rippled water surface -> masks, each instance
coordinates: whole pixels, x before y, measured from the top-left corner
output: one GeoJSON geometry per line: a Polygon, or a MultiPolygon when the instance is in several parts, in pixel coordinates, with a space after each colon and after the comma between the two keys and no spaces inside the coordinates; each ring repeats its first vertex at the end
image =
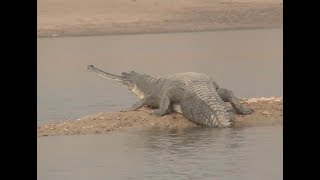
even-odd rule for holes
{"type": "Polygon", "coordinates": [[[72,179],[83,180],[93,179],[97,180],[112,179],[223,179],[246,180],[250,179],[269,180],[278,180],[282,179],[282,160],[283,156],[282,147],[282,126],[277,126],[273,127],[262,127],[218,129],[195,128],[179,130],[161,130],[157,129],[143,130],[132,130],[125,132],[102,135],[68,136],[46,137],[38,138],[38,179],[48,179],[70,180],[72,179]]]}

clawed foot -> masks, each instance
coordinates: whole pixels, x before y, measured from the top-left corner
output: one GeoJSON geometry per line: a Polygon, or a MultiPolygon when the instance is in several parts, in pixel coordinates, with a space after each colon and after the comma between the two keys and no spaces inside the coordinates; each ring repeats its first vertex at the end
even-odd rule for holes
{"type": "Polygon", "coordinates": [[[135,110],[131,108],[126,108],[128,109],[124,109],[120,110],[120,112],[124,112],[135,111],[135,110]]]}
{"type": "Polygon", "coordinates": [[[158,117],[161,117],[162,115],[162,113],[160,109],[155,109],[157,110],[152,110],[150,114],[151,115],[158,117]]]}
{"type": "Polygon", "coordinates": [[[250,114],[254,112],[254,110],[250,108],[243,108],[241,112],[241,114],[245,115],[250,114]]]}

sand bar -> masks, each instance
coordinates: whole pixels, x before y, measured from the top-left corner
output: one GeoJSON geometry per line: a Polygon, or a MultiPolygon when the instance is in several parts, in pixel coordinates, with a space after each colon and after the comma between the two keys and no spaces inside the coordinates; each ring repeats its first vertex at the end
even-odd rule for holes
{"type": "MultiPolygon", "coordinates": [[[[89,115],[75,120],[55,122],[49,122],[38,127],[37,131],[38,137],[43,136],[70,135],[99,134],[104,134],[131,128],[184,128],[200,126],[188,120],[181,115],[176,113],[167,115],[161,117],[157,117],[150,115],[151,110],[147,108],[143,108],[137,111],[127,112],[103,112],[89,115]]],[[[254,109],[254,113],[247,115],[236,115],[235,123],[235,127],[264,126],[283,125],[283,101],[281,97],[274,97],[266,98],[262,97],[260,98],[242,99],[242,103],[251,108],[254,109]]]]}

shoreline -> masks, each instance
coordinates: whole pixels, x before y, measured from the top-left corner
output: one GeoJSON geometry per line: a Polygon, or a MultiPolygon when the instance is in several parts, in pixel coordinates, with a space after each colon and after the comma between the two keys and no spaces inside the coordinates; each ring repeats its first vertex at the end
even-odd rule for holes
{"type": "MultiPolygon", "coordinates": [[[[142,108],[137,111],[125,112],[104,112],[88,115],[79,119],[74,120],[42,123],[37,129],[37,137],[50,136],[81,135],[92,134],[106,134],[117,131],[134,128],[161,128],[174,129],[194,127],[202,127],[194,123],[185,118],[180,114],[176,113],[171,114],[160,117],[157,117],[150,115],[151,110],[147,108],[142,108]]],[[[283,103],[282,97],[271,97],[269,98],[261,97],[259,98],[241,99],[241,102],[255,111],[251,114],[247,115],[236,115],[234,127],[270,126],[279,125],[283,125],[283,103]]]]}
{"type": "Polygon", "coordinates": [[[195,0],[183,1],[165,1],[153,2],[146,0],[134,0],[130,1],[120,0],[107,0],[109,1],[94,0],[89,4],[84,0],[57,1],[51,0],[38,1],[38,13],[37,38],[88,36],[115,35],[144,34],[174,33],[187,32],[199,32],[229,30],[248,29],[282,28],[282,0],[239,0],[199,1],[195,0]]]}
{"type": "Polygon", "coordinates": [[[45,38],[64,38],[69,37],[67,38],[80,37],[87,37],[106,36],[113,36],[140,35],[145,35],[162,34],[166,34],[185,33],[192,33],[211,32],[230,31],[252,30],[256,30],[271,29],[269,30],[276,29],[281,29],[284,27],[281,26],[277,27],[245,27],[225,28],[217,28],[213,29],[193,30],[181,30],[163,31],[157,30],[150,32],[137,31],[137,32],[113,32],[93,33],[95,32],[80,34],[74,33],[59,35],[52,34],[50,35],[39,35],[36,37],[42,39],[45,38]]]}

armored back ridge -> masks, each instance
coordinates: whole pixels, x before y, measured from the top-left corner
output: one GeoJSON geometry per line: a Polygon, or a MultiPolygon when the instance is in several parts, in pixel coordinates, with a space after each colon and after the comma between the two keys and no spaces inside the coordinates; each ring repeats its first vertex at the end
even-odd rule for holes
{"type": "Polygon", "coordinates": [[[199,124],[217,127],[226,127],[231,126],[231,118],[224,103],[221,98],[216,91],[216,87],[207,75],[199,73],[188,72],[190,73],[183,73],[175,74],[172,78],[182,82],[185,87],[181,88],[186,90],[180,102],[181,110],[183,115],[192,121],[199,124]]]}
{"type": "Polygon", "coordinates": [[[158,116],[162,116],[174,111],[180,113],[188,119],[198,124],[215,127],[231,127],[233,118],[230,115],[230,111],[225,104],[225,102],[229,102],[232,106],[234,111],[239,114],[248,114],[253,112],[253,110],[243,106],[230,90],[221,88],[208,76],[204,74],[192,72],[180,73],[164,76],[152,76],[144,74],[140,74],[133,71],[127,73],[123,72],[121,76],[111,74],[89,65],[87,69],[94,72],[103,77],[120,82],[128,87],[131,92],[141,99],[126,111],[133,111],[138,109],[145,105],[147,105],[153,108],[152,114],[158,116]]]}

